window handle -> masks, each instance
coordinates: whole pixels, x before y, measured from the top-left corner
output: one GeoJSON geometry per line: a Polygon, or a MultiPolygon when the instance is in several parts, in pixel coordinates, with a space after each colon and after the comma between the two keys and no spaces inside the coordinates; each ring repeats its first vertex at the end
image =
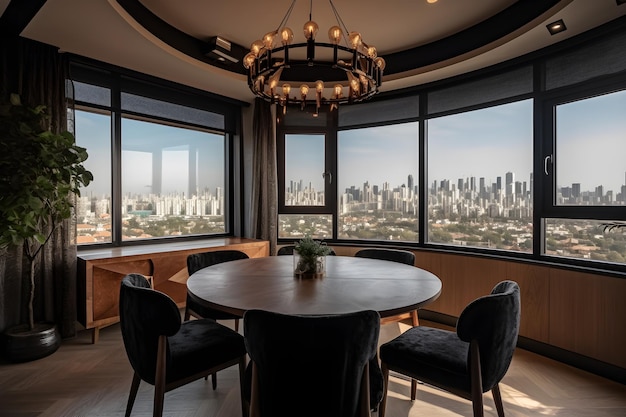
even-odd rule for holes
{"type": "Polygon", "coordinates": [[[322,173],[322,177],[324,178],[328,177],[329,181],[329,184],[332,184],[332,173],[327,171],[322,173]]]}
{"type": "Polygon", "coordinates": [[[548,163],[552,161],[552,155],[549,155],[544,158],[544,172],[546,176],[549,175],[548,170],[548,163]]]}

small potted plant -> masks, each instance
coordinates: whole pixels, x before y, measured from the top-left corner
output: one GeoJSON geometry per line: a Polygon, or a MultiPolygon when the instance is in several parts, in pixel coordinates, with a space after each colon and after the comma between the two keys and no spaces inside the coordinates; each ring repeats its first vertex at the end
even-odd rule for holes
{"type": "Polygon", "coordinates": [[[325,242],[317,241],[307,235],[295,245],[294,252],[294,275],[307,278],[313,278],[322,277],[325,271],[325,257],[331,252],[331,248],[327,246],[325,242]]]}

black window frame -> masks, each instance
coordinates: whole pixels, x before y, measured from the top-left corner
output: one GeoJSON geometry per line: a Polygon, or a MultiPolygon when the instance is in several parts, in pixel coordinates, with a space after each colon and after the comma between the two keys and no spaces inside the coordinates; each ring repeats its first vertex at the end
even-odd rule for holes
{"type": "Polygon", "coordinates": [[[542,100],[543,132],[540,153],[540,171],[536,173],[541,176],[543,185],[542,214],[544,218],[557,218],[603,220],[625,220],[626,206],[613,205],[609,206],[595,205],[582,206],[572,205],[557,205],[555,201],[557,189],[555,170],[555,154],[559,152],[556,148],[556,106],[603,95],[622,91],[626,91],[626,75],[624,76],[610,77],[599,82],[589,83],[553,93],[548,95],[542,100]]]}
{"type": "Polygon", "coordinates": [[[288,117],[289,111],[300,111],[300,108],[294,108],[278,116],[277,131],[277,141],[278,215],[329,215],[333,216],[332,227],[332,239],[335,239],[337,230],[336,211],[337,196],[336,175],[336,130],[332,127],[336,122],[335,112],[320,111],[325,117],[326,122],[325,126],[293,126],[285,125],[284,118],[288,117]],[[286,190],[285,165],[286,158],[285,153],[286,148],[285,143],[286,136],[291,134],[304,135],[324,135],[325,169],[324,173],[331,174],[324,177],[324,205],[317,206],[285,205],[286,190]]]}
{"type": "MultiPolygon", "coordinates": [[[[594,72],[592,77],[577,76],[573,78],[575,84],[561,85],[551,90],[546,89],[546,79],[547,63],[565,56],[564,61],[568,63],[572,53],[580,47],[593,50],[594,45],[606,38],[609,44],[618,42],[624,34],[623,29],[617,22],[525,56],[487,68],[459,76],[401,90],[384,93],[372,98],[370,102],[413,96],[419,103],[419,117],[410,120],[419,121],[419,162],[420,178],[415,180],[420,186],[419,219],[419,241],[409,242],[338,239],[336,224],[339,209],[336,202],[332,213],[335,225],[333,237],[328,243],[343,245],[369,245],[402,247],[472,253],[486,256],[530,260],[603,271],[608,273],[623,272],[624,264],[593,261],[571,257],[560,257],[556,261],[554,256],[544,254],[545,230],[545,219],[570,219],[618,221],[626,222],[626,208],[622,206],[576,206],[556,205],[553,198],[556,194],[556,186],[552,168],[548,176],[544,175],[544,158],[554,153],[554,109],[557,104],[626,89],[626,72],[623,68],[623,53],[621,64],[612,65],[604,76],[594,72]],[[533,245],[531,253],[505,252],[487,249],[427,243],[427,199],[428,186],[426,182],[428,166],[426,138],[429,118],[470,111],[525,99],[533,99],[533,160],[532,164],[533,186],[533,245]],[[462,105],[437,112],[428,113],[428,94],[434,91],[461,86],[460,92],[467,85],[487,79],[494,77],[494,80],[508,72],[512,74],[521,69],[523,74],[531,74],[530,89],[503,96],[490,100],[462,105]]],[[[379,121],[345,126],[332,125],[327,129],[335,138],[340,130],[400,123],[408,120],[394,120],[388,123],[379,121]]],[[[332,145],[336,151],[331,157],[336,167],[337,161],[336,144],[332,145]]],[[[285,161],[279,159],[279,170],[285,161]]],[[[279,239],[279,243],[286,243],[288,239],[279,239]]],[[[368,106],[367,102],[353,106],[368,106]]]]}
{"type": "Polygon", "coordinates": [[[70,76],[68,82],[79,82],[109,89],[111,93],[111,102],[109,106],[73,100],[73,107],[82,111],[107,112],[111,115],[111,242],[78,245],[79,250],[101,247],[112,247],[162,243],[173,241],[193,240],[240,235],[243,231],[243,203],[240,193],[243,188],[241,170],[243,158],[241,154],[241,108],[247,104],[153,77],[122,68],[72,55],[70,59],[70,76]],[[146,121],[184,127],[224,135],[225,143],[224,225],[226,230],[222,233],[158,237],[145,239],[129,240],[122,240],[122,213],[121,144],[121,120],[128,116],[146,121]],[[122,108],[121,96],[124,92],[167,103],[194,108],[199,110],[222,115],[224,119],[224,128],[220,129],[165,117],[146,114],[122,108]]]}

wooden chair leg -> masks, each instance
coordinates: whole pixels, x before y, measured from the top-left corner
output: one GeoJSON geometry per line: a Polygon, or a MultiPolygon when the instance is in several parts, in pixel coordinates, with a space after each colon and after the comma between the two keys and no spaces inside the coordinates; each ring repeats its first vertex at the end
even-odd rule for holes
{"type": "Polygon", "coordinates": [[[389,375],[389,369],[385,362],[381,362],[381,369],[383,377],[383,396],[378,408],[378,417],[385,417],[388,389],[389,375]]]}
{"type": "Polygon", "coordinates": [[[492,389],[492,393],[498,416],[499,417],[505,417],[502,400],[501,395],[499,388],[499,384],[496,384],[492,389]]]}
{"type": "Polygon", "coordinates": [[[359,411],[358,415],[361,417],[371,417],[370,406],[370,395],[369,372],[369,362],[366,362],[362,377],[360,388],[359,403],[359,411]]]}
{"type": "Polygon", "coordinates": [[[238,332],[239,330],[239,319],[235,319],[235,331],[238,332]]]}
{"type": "Polygon", "coordinates": [[[161,417],[163,413],[163,406],[166,382],[166,361],[167,337],[163,335],[160,335],[158,340],[157,357],[155,379],[155,383],[153,417],[161,417]]]}
{"type": "Polygon", "coordinates": [[[473,408],[473,413],[474,417],[484,417],[482,381],[480,362],[480,355],[478,342],[474,340],[470,342],[470,361],[471,383],[471,393],[473,408]]]}
{"type": "Polygon", "coordinates": [[[414,310],[409,314],[411,314],[411,319],[413,328],[414,327],[419,326],[418,310],[414,310]]]}
{"type": "Polygon", "coordinates": [[[239,373],[240,393],[242,412],[242,417],[248,417],[250,412],[249,408],[249,404],[244,397],[245,375],[246,365],[246,355],[244,355],[240,358],[239,365],[239,373]]]}
{"type": "Polygon", "coordinates": [[[133,376],[133,380],[132,381],[128,400],[126,410],[125,417],[130,417],[132,410],[136,397],[141,380],[138,374],[135,372],[133,376]]]}
{"type": "Polygon", "coordinates": [[[415,401],[416,398],[417,386],[418,381],[415,379],[411,378],[411,401],[415,401]]]}
{"type": "Polygon", "coordinates": [[[217,384],[216,373],[214,373],[211,375],[212,379],[212,386],[213,390],[216,390],[217,384]]]}
{"type": "Polygon", "coordinates": [[[253,362],[251,362],[252,366],[251,388],[250,407],[250,412],[249,417],[260,417],[259,400],[258,396],[259,384],[256,364],[253,362]]]}
{"type": "Polygon", "coordinates": [[[185,308],[184,317],[184,321],[188,321],[190,319],[190,315],[191,316],[188,308],[185,308]]]}

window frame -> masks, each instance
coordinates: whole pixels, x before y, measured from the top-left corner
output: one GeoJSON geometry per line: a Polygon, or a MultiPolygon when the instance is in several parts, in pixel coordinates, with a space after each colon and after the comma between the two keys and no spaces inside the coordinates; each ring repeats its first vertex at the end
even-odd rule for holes
{"type": "Polygon", "coordinates": [[[242,229],[243,203],[240,193],[243,188],[241,181],[241,109],[243,104],[235,100],[222,98],[205,92],[120,68],[75,57],[70,63],[70,83],[75,81],[109,89],[111,101],[109,106],[74,100],[71,107],[88,112],[109,112],[111,120],[111,242],[78,245],[79,249],[88,249],[102,247],[163,243],[167,241],[195,240],[240,234],[242,229]],[[223,233],[155,237],[146,239],[122,240],[122,172],[121,159],[122,153],[121,124],[124,117],[155,123],[188,128],[223,135],[225,140],[224,159],[224,225],[225,229],[223,233]],[[124,92],[171,104],[195,108],[199,110],[222,115],[224,120],[224,129],[218,129],[172,118],[147,114],[122,108],[121,96],[124,92]]]}
{"type": "MultiPolygon", "coordinates": [[[[326,114],[326,126],[285,126],[283,120],[286,115],[279,115],[276,134],[277,140],[278,215],[332,215],[332,239],[336,239],[337,234],[336,203],[336,182],[336,130],[331,126],[336,119],[333,112],[326,114]],[[287,135],[324,135],[324,143],[325,172],[331,175],[324,178],[324,206],[307,206],[295,205],[289,206],[285,204],[286,182],[285,174],[286,146],[285,140],[287,135]]],[[[298,111],[294,108],[290,111],[298,111]]],[[[281,239],[287,241],[290,239],[281,239]]]]}
{"type": "MultiPolygon", "coordinates": [[[[546,70],[548,59],[567,57],[570,45],[576,47],[580,42],[573,43],[563,43],[554,48],[540,51],[510,62],[503,63],[482,70],[456,77],[409,88],[395,92],[383,93],[371,99],[371,103],[412,96],[419,101],[419,116],[411,120],[419,121],[419,176],[416,180],[420,188],[418,240],[413,242],[339,239],[336,225],[331,243],[341,245],[368,245],[400,247],[460,253],[469,253],[499,258],[531,260],[536,262],[565,265],[576,268],[600,270],[609,273],[622,272],[625,264],[570,257],[556,257],[544,251],[548,219],[626,221],[626,211],[623,205],[599,206],[588,206],[556,205],[553,196],[557,193],[552,165],[548,176],[544,176],[544,158],[554,152],[555,127],[553,111],[555,104],[567,102],[626,89],[626,71],[615,71],[589,79],[583,78],[576,82],[546,91],[546,70]],[[532,175],[532,200],[533,207],[532,224],[532,252],[515,252],[460,246],[429,243],[427,239],[428,221],[427,146],[428,122],[430,118],[476,110],[526,99],[532,99],[532,144],[533,148],[532,175]],[[481,89],[475,97],[479,99],[474,102],[466,100],[464,104],[437,112],[428,112],[429,94],[438,90],[453,89],[457,86],[464,88],[469,85],[480,86],[481,80],[487,79],[487,85],[495,85],[492,79],[507,79],[506,72],[514,73],[523,67],[530,68],[530,73],[522,71],[526,75],[530,74],[530,84],[516,84],[514,77],[511,93],[502,95],[495,94],[481,102],[481,89]]],[[[327,128],[335,137],[343,130],[401,123],[409,120],[394,120],[356,123],[340,126],[336,124],[327,128]]],[[[333,215],[335,226],[338,222],[339,209],[335,201],[333,215]]],[[[583,41],[594,41],[594,35],[582,37],[583,41]]],[[[368,106],[368,102],[355,105],[355,111],[360,105],[368,106]]],[[[336,151],[332,163],[338,164],[336,151]]],[[[279,239],[279,243],[286,243],[288,239],[279,239]]]]}
{"type": "Polygon", "coordinates": [[[540,175],[541,181],[536,181],[542,185],[541,200],[541,218],[560,218],[590,220],[626,220],[624,214],[626,207],[618,205],[604,206],[598,205],[594,206],[560,205],[556,204],[557,187],[555,171],[555,156],[558,151],[556,147],[556,107],[560,105],[592,98],[603,95],[622,91],[626,91],[626,80],[623,76],[609,82],[605,79],[597,83],[587,83],[582,86],[566,89],[547,95],[541,102],[543,125],[543,132],[539,147],[539,152],[535,152],[535,167],[536,177],[540,175]]]}

